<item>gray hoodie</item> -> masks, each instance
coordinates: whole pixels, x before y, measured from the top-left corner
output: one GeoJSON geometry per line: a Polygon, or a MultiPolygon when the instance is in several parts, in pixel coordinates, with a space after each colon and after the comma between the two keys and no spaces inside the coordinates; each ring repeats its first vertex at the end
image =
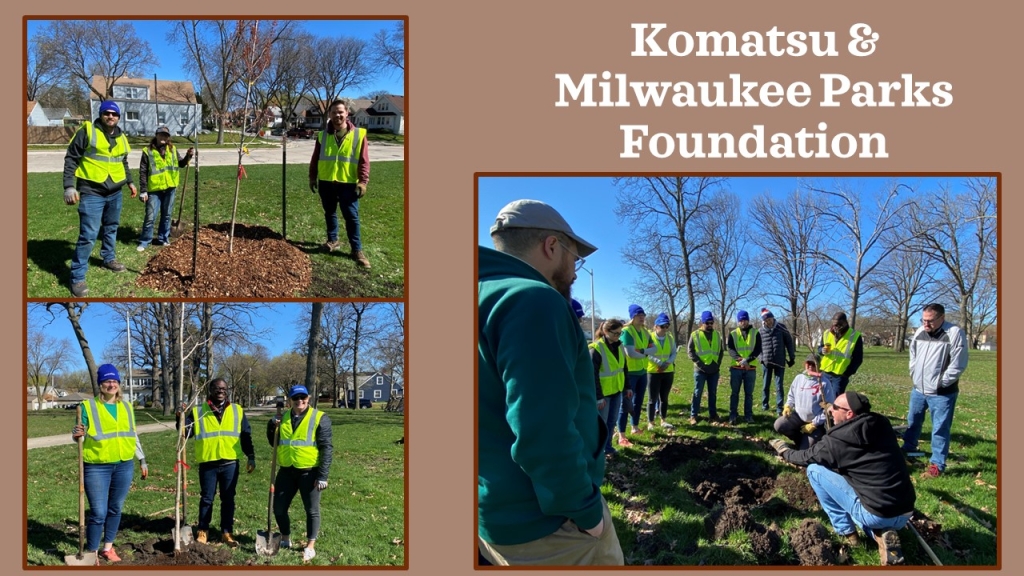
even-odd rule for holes
{"type": "Polygon", "coordinates": [[[916,331],[911,341],[909,351],[909,369],[914,388],[925,395],[949,395],[959,392],[958,382],[968,363],[968,348],[965,333],[957,326],[947,321],[933,334],[929,334],[922,326],[916,331]]]}

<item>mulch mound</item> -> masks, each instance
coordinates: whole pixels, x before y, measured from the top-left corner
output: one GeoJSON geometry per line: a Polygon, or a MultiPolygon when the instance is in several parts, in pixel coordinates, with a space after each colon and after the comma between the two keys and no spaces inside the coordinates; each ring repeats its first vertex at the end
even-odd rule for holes
{"type": "Polygon", "coordinates": [[[231,223],[220,223],[199,228],[195,278],[192,277],[193,248],[195,235],[190,231],[185,233],[151,259],[137,281],[139,286],[192,298],[289,298],[309,288],[312,277],[312,266],[308,256],[277,233],[266,227],[235,223],[232,254],[228,252],[228,234],[231,223]]]}

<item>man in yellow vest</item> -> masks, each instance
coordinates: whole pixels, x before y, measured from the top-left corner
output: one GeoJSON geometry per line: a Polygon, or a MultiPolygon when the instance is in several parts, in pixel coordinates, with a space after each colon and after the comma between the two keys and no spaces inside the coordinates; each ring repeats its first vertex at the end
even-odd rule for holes
{"type": "Polygon", "coordinates": [[[694,426],[698,421],[701,400],[705,383],[708,387],[709,423],[718,422],[717,409],[717,389],[721,363],[724,352],[724,347],[719,334],[714,328],[714,317],[710,311],[703,311],[701,317],[701,326],[691,334],[688,345],[688,356],[694,364],[694,374],[695,386],[692,398],[689,423],[694,426]]]}
{"type": "Polygon", "coordinates": [[[753,328],[749,319],[749,313],[745,310],[739,310],[737,314],[737,328],[728,334],[727,341],[727,348],[734,363],[730,367],[730,384],[731,388],[729,424],[734,426],[738,418],[738,404],[741,384],[744,395],[744,414],[745,422],[753,423],[753,398],[756,374],[757,358],[762,354],[761,338],[758,330],[753,328]]]}
{"type": "Polygon", "coordinates": [[[303,562],[310,562],[315,556],[315,544],[320,526],[320,492],[328,487],[329,471],[333,455],[331,419],[323,412],[310,407],[308,389],[302,385],[293,385],[289,391],[291,407],[287,418],[274,417],[268,422],[267,433],[268,442],[273,445],[275,430],[279,429],[280,434],[277,451],[278,470],[275,485],[274,514],[282,535],[281,548],[291,548],[291,526],[288,508],[298,492],[305,508],[307,540],[303,553],[303,562]]]}
{"type": "Polygon", "coordinates": [[[844,393],[851,377],[856,373],[863,360],[863,339],[860,332],[855,331],[849,326],[846,314],[842,312],[838,312],[833,316],[831,328],[823,334],[818,353],[821,358],[820,365],[823,380],[827,380],[837,396],[844,393]]]}
{"type": "Polygon", "coordinates": [[[631,434],[639,434],[639,419],[644,406],[644,401],[647,384],[647,365],[649,357],[655,354],[651,335],[645,325],[646,313],[639,304],[631,304],[628,308],[630,320],[623,329],[621,340],[626,356],[626,382],[622,405],[618,418],[618,445],[626,447],[632,446],[625,433],[627,422],[631,419],[631,434]]]}
{"type": "Polygon", "coordinates": [[[165,246],[170,243],[171,211],[179,181],[179,169],[188,165],[194,154],[194,148],[188,147],[184,158],[179,157],[177,150],[171,140],[170,129],[164,124],[157,128],[154,137],[148,146],[143,149],[139,167],[140,198],[146,205],[144,221],[137,251],[144,251],[153,240],[153,229],[158,211],[160,218],[155,245],[165,246]]]}
{"type": "Polygon", "coordinates": [[[370,269],[370,262],[362,250],[360,233],[359,210],[359,199],[365,195],[370,171],[370,162],[365,128],[357,128],[348,118],[351,108],[351,99],[342,99],[331,102],[328,108],[329,126],[318,134],[309,168],[309,185],[312,192],[319,193],[326,220],[327,232],[327,241],[324,247],[329,253],[339,250],[338,235],[339,228],[337,212],[340,207],[344,221],[352,258],[364,269],[370,269]]]}
{"type": "Polygon", "coordinates": [[[116,258],[116,239],[122,204],[122,187],[127,183],[133,199],[138,195],[127,161],[130,148],[127,138],[119,126],[120,110],[115,102],[106,99],[99,106],[99,116],[92,122],[84,122],[68,144],[64,161],[63,182],[65,203],[70,206],[78,204],[80,223],[79,234],[71,264],[70,290],[75,298],[88,296],[86,277],[88,261],[97,238],[101,236],[101,255],[104,267],[117,273],[126,269],[116,258]]]}
{"type": "Polygon", "coordinates": [[[196,540],[204,544],[208,542],[208,533],[212,518],[213,500],[219,486],[221,500],[220,515],[220,528],[222,532],[222,542],[233,548],[238,546],[232,535],[234,528],[235,496],[239,473],[239,460],[243,455],[247,457],[247,474],[255,470],[255,456],[250,426],[241,407],[228,400],[228,384],[218,377],[209,383],[207,401],[195,407],[187,414],[185,422],[186,437],[195,437],[194,462],[198,463],[201,495],[199,507],[199,520],[196,540]]]}

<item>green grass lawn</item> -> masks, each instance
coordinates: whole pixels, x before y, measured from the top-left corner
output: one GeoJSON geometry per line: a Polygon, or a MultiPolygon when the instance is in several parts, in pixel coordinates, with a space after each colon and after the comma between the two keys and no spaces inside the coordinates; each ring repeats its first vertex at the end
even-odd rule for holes
{"type": "MultiPolygon", "coordinates": [[[[204,148],[236,148],[240,139],[240,131],[225,131],[223,144],[217,144],[217,133],[199,134],[199,143],[204,148]]],[[[246,145],[251,148],[261,148],[280,147],[280,137],[256,138],[248,134],[245,139],[246,145]]],[[[367,132],[367,139],[372,142],[381,142],[395,144],[404,144],[404,135],[378,132],[367,132]]],[[[67,143],[60,144],[40,144],[28,145],[26,149],[31,151],[62,150],[66,148],[67,143]]],[[[151,137],[129,136],[129,143],[134,148],[140,148],[150,143],[151,137]]],[[[172,141],[175,145],[183,150],[189,146],[191,139],[173,135],[172,141]]]]}
{"type": "MultiPolygon", "coordinates": [[[[42,437],[69,433],[74,421],[76,411],[61,409],[47,409],[42,411],[35,410],[27,412],[27,438],[42,437]]],[[[138,425],[162,422],[174,422],[174,417],[173,411],[169,416],[164,416],[161,411],[150,409],[135,408],[135,412],[138,425]]]]}
{"type": "MultiPolygon", "coordinates": [[[[403,566],[405,562],[405,446],[393,443],[404,436],[403,417],[380,410],[326,409],[333,423],[334,457],[328,486],[321,499],[321,528],[312,565],[383,566],[403,566]]],[[[33,449],[27,452],[27,500],[28,536],[27,563],[31,566],[62,566],[64,556],[78,551],[78,478],[76,445],[65,446],[33,449]]],[[[171,540],[175,496],[174,447],[178,435],[170,431],[141,434],[150,474],[143,482],[138,473],[125,503],[120,530],[115,543],[141,543],[149,538],[171,540]]],[[[301,564],[301,550],[283,551],[272,557],[256,556],[255,541],[258,530],[266,530],[271,448],[264,435],[269,414],[249,415],[257,459],[257,470],[251,474],[241,473],[236,494],[235,536],[241,545],[232,552],[231,566],[256,565],[288,566],[301,564]]],[[[186,522],[196,527],[199,493],[197,467],[189,471],[186,522]]],[[[290,507],[295,547],[304,542],[305,515],[298,496],[290,507]]],[[[53,434],[68,433],[75,412],[67,411],[63,416],[49,419],[53,434]]],[[[214,500],[213,529],[218,529],[220,498],[214,500]]],[[[127,561],[127,546],[118,551],[127,561]]],[[[35,427],[42,429],[44,420],[39,418],[35,427]]],[[[139,418],[139,422],[152,422],[150,418],[139,418]]],[[[190,440],[189,461],[194,449],[190,440]]]]}
{"type": "MultiPolygon", "coordinates": [[[[669,433],[659,428],[630,438],[634,444],[609,460],[603,492],[610,505],[627,564],[686,565],[758,565],[747,538],[739,532],[716,542],[704,523],[711,513],[692,492],[704,474],[732,467],[751,469],[767,466],[777,475],[807,484],[802,470],[783,463],[766,444],[776,436],[772,430],[775,414],[760,410],[760,370],[754,390],[755,423],[728,427],[712,426],[703,421],[692,427],[687,423],[693,384],[691,363],[685,358],[677,360],[677,370],[669,407],[669,421],[678,427],[669,433]],[[686,438],[700,439],[707,452],[702,456],[665,471],[656,459],[659,449],[686,438]]],[[[919,449],[927,454],[910,468],[917,495],[915,512],[942,526],[942,541],[929,544],[944,566],[993,566],[997,563],[998,487],[997,357],[995,352],[972,351],[969,366],[961,381],[946,472],[935,480],[920,477],[928,462],[931,421],[927,415],[919,449]]],[[[894,425],[904,424],[910,389],[907,354],[866,347],[864,363],[848,387],[870,397],[873,410],[889,417],[894,425]]],[[[780,490],[770,502],[750,509],[755,520],[767,526],[774,521],[786,534],[806,517],[818,518],[837,542],[826,515],[817,507],[809,515],[787,505],[780,490]]],[[[908,527],[899,533],[909,565],[932,565],[929,556],[908,527]]],[[[874,542],[852,550],[849,564],[873,566],[879,562],[874,542]]],[[[719,383],[717,404],[719,416],[727,419],[730,391],[727,373],[719,383]]],[[[786,536],[781,549],[791,563],[797,562],[786,536]]],[[[785,392],[797,372],[787,369],[785,392]]],[[[705,389],[703,417],[707,414],[705,389]]]]}
{"type": "MultiPolygon", "coordinates": [[[[405,192],[404,161],[374,163],[367,194],[360,202],[360,222],[363,250],[372,263],[372,270],[364,271],[349,257],[342,221],[340,235],[344,249],[341,253],[327,253],[320,248],[326,240],[326,226],[319,196],[308,191],[307,165],[289,163],[287,171],[287,240],[310,257],[313,270],[312,282],[308,289],[294,297],[334,298],[403,298],[405,286],[405,192]]],[[[78,234],[79,219],[76,208],[63,204],[60,173],[30,173],[27,180],[27,293],[29,298],[65,298],[69,296],[70,264],[78,234]]],[[[135,250],[144,220],[144,204],[130,197],[125,189],[116,250],[117,257],[128,269],[116,275],[102,268],[99,241],[95,243],[86,279],[90,297],[120,298],[129,297],[167,297],[172,295],[136,286],[136,279],[159,247],[153,247],[141,253],[135,250]]],[[[236,222],[267,227],[282,233],[282,170],[280,165],[246,165],[247,178],[242,181],[236,222]]],[[[199,203],[201,225],[230,221],[235,185],[236,166],[200,166],[199,203]]],[[[191,178],[183,200],[182,225],[191,231],[195,194],[191,178]]],[[[176,220],[181,199],[176,198],[173,213],[176,220]]]]}

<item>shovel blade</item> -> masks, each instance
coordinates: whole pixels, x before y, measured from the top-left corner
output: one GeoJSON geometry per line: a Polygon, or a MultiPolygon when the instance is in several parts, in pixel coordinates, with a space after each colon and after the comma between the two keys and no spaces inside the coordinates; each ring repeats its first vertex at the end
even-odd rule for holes
{"type": "Polygon", "coordinates": [[[194,542],[192,527],[187,525],[182,525],[170,535],[173,541],[176,535],[179,543],[181,547],[186,547],[194,542]]]}
{"type": "Polygon", "coordinates": [[[98,562],[98,558],[96,552],[83,552],[80,556],[77,554],[66,555],[64,559],[66,565],[71,566],[95,566],[98,562]]]}
{"type": "Polygon", "coordinates": [[[281,534],[275,533],[268,535],[267,531],[258,531],[256,541],[256,554],[268,556],[277,554],[280,548],[281,540],[281,534]]]}

